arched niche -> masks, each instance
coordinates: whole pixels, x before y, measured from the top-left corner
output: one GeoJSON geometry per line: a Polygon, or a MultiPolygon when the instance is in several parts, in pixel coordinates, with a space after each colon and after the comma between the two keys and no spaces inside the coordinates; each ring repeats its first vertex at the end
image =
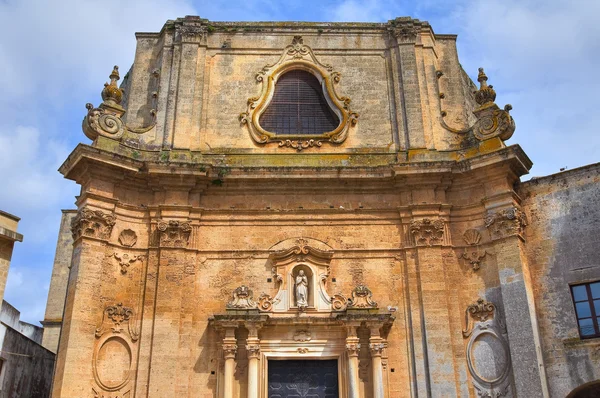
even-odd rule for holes
{"type": "Polygon", "coordinates": [[[307,291],[307,309],[315,309],[315,302],[316,290],[318,283],[313,270],[311,266],[305,263],[299,263],[292,268],[289,276],[290,280],[288,285],[290,286],[289,292],[290,296],[289,298],[290,308],[299,309],[297,301],[297,291],[298,293],[297,279],[300,275],[300,271],[302,270],[308,282],[307,291]]]}
{"type": "Polygon", "coordinates": [[[340,309],[333,309],[332,298],[326,290],[326,284],[330,274],[330,262],[333,256],[333,251],[320,249],[314,246],[322,246],[316,240],[304,238],[297,239],[278,243],[269,257],[269,261],[277,289],[275,294],[262,294],[259,298],[259,309],[268,312],[299,312],[296,300],[296,278],[301,269],[306,274],[308,285],[308,306],[302,310],[310,312],[329,312],[340,309]]]}

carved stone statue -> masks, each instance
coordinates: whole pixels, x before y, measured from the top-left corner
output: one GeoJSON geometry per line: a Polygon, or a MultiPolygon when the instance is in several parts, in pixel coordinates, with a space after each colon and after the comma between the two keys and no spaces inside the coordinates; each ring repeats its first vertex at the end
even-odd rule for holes
{"type": "Polygon", "coordinates": [[[305,274],[304,270],[300,270],[295,280],[296,292],[296,304],[299,309],[302,309],[308,307],[308,300],[307,302],[308,294],[308,279],[305,274]]]}

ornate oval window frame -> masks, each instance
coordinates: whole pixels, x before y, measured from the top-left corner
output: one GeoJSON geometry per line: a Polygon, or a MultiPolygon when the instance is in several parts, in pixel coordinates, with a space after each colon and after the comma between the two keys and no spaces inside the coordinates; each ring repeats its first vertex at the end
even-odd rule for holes
{"type": "Polygon", "coordinates": [[[256,80],[262,84],[260,96],[249,98],[247,102],[247,111],[240,114],[239,119],[241,123],[247,125],[252,139],[258,144],[276,143],[281,147],[291,147],[300,151],[309,147],[320,147],[325,142],[340,144],[345,141],[351,128],[356,125],[359,115],[350,108],[351,98],[338,95],[335,89],[335,84],[339,83],[342,74],[333,70],[333,66],[320,63],[309,46],[303,44],[302,36],[295,36],[291,44],[286,47],[283,54],[275,64],[265,66],[256,76],[256,80]],[[320,134],[300,134],[296,135],[280,134],[268,131],[261,127],[259,121],[262,114],[268,107],[273,97],[276,83],[280,77],[291,70],[303,70],[315,76],[323,88],[323,94],[329,106],[338,117],[340,122],[336,129],[320,134]]]}

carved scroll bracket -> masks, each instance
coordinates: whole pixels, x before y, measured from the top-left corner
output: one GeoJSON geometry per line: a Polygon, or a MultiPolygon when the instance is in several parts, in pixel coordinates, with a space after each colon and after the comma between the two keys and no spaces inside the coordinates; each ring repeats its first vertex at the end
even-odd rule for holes
{"type": "MultiPolygon", "coordinates": [[[[472,132],[477,140],[482,141],[497,137],[504,141],[508,140],[514,133],[516,126],[514,121],[509,112],[513,107],[509,104],[505,105],[503,110],[499,108],[495,102],[496,94],[492,86],[487,84],[488,78],[484,72],[483,68],[479,68],[478,81],[480,84],[480,89],[474,92],[476,102],[479,105],[473,112],[477,120],[473,125],[463,128],[454,128],[449,126],[444,119],[447,115],[446,111],[442,109],[440,121],[442,127],[451,132],[457,134],[466,134],[472,132]]],[[[439,92],[440,106],[443,107],[443,100],[446,94],[439,92]]],[[[439,70],[437,75],[439,80],[444,74],[439,70]]]]}
{"type": "MultiPolygon", "coordinates": [[[[130,127],[125,124],[122,118],[126,111],[121,104],[125,91],[117,86],[117,82],[120,78],[118,66],[115,66],[110,76],[110,83],[105,83],[105,86],[101,93],[103,101],[98,107],[94,107],[91,103],[86,103],[87,115],[83,118],[82,128],[85,135],[92,140],[95,140],[98,136],[102,136],[117,140],[121,139],[126,132],[137,134],[142,134],[147,132],[156,126],[156,110],[152,109],[150,112],[153,118],[153,122],[149,126],[137,128],[130,127]]],[[[158,95],[153,95],[154,99],[158,95]]]]}

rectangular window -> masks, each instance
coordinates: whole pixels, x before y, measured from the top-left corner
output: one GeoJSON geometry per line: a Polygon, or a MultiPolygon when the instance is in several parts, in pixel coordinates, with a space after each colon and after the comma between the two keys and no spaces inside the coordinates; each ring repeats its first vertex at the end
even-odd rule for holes
{"type": "Polygon", "coordinates": [[[588,283],[571,286],[571,291],[574,303],[580,335],[582,339],[589,338],[600,337],[600,281],[588,283]]]}

